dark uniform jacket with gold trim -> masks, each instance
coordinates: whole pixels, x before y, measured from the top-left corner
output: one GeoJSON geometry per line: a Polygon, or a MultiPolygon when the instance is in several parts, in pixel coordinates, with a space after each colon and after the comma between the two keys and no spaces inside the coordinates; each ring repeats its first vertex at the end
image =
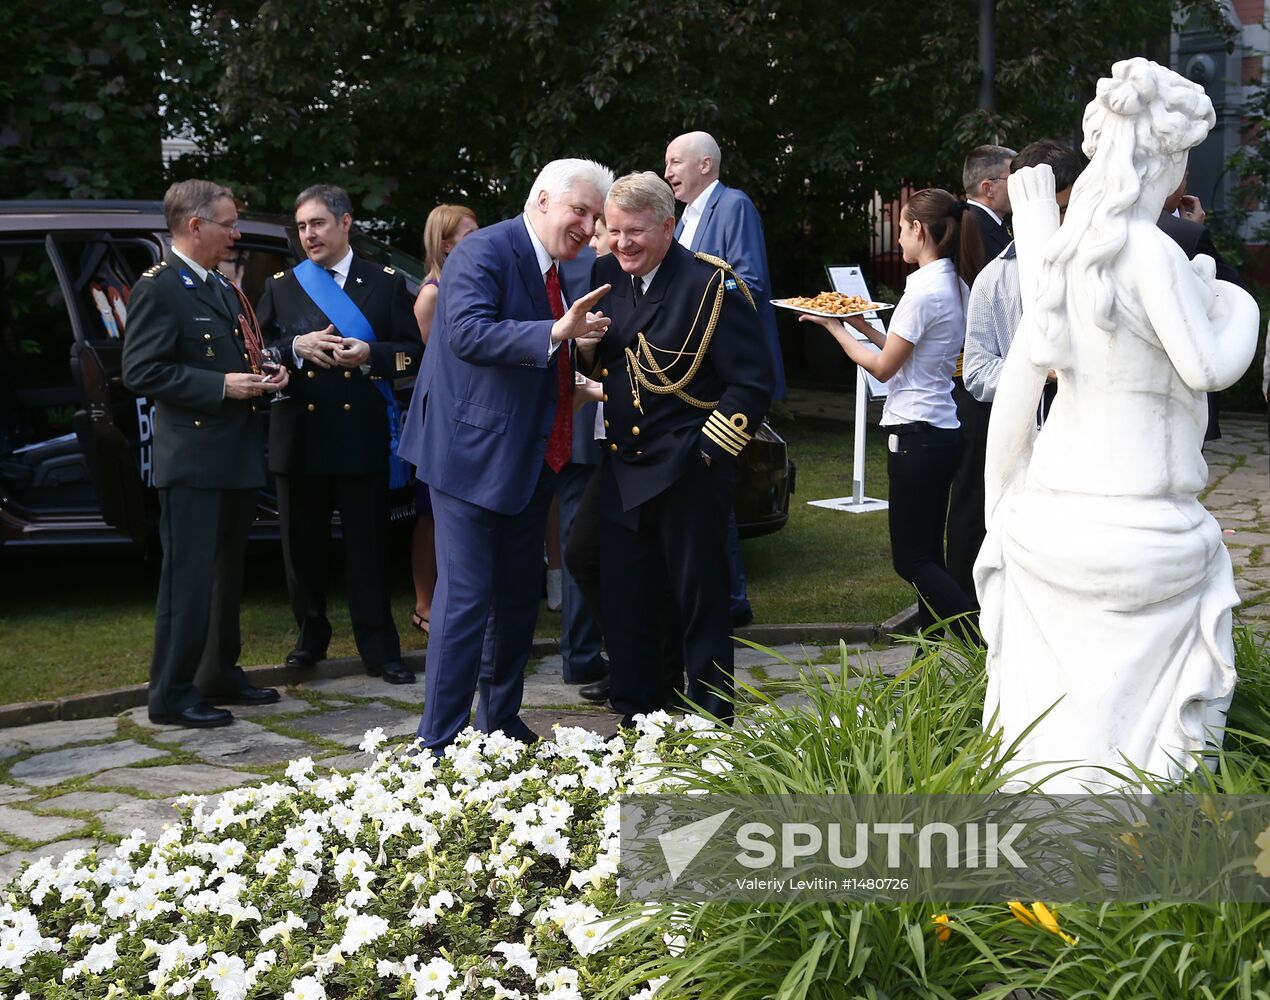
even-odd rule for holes
{"type": "Polygon", "coordinates": [[[270,406],[269,467],[275,473],[299,475],[362,475],[388,470],[389,429],[386,403],[375,382],[416,374],[423,349],[404,277],[354,254],[344,288],[371,325],[378,340],[370,345],[369,369],[338,367],[323,369],[306,360],[298,370],[294,370],[292,342],[299,335],[325,329],[330,322],[302,288],[292,270],[280,272],[269,281],[257,310],[266,345],[281,347],[284,361],[293,368],[286,398],[270,406]]]}
{"type": "Polygon", "coordinates": [[[252,371],[238,320],[241,308],[235,291],[214,272],[209,283],[199,279],[184,261],[169,251],[162,262],[146,271],[132,288],[122,362],[123,383],[133,392],[155,402],[153,470],[155,485],[161,488],[179,486],[206,489],[253,489],[265,485],[263,400],[236,400],[225,397],[225,374],[252,371]]]}
{"type": "Polygon", "coordinates": [[[613,318],[599,349],[599,374],[604,386],[607,446],[624,509],[628,511],[661,493],[681,475],[688,462],[701,460],[702,451],[714,461],[734,467],[741,452],[763,420],[772,398],[774,379],[771,360],[749,292],[722,260],[692,253],[674,242],[637,306],[630,276],[623,272],[615,254],[599,258],[593,270],[592,287],[611,282],[613,289],[597,307],[613,318]]]}

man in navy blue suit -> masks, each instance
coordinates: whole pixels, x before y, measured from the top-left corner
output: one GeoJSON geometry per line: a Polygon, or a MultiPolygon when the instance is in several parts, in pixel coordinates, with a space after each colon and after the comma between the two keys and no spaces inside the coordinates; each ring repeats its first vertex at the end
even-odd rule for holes
{"type": "Polygon", "coordinates": [[[518,716],[537,612],[545,521],[557,473],[568,462],[572,444],[574,366],[571,345],[589,355],[609,323],[603,315],[587,312],[609,290],[607,285],[565,303],[557,264],[574,258],[590,240],[613,174],[593,161],[570,159],[550,162],[534,181],[522,215],[480,230],[463,240],[448,258],[432,332],[416,391],[423,393],[423,423],[416,464],[418,477],[430,485],[435,517],[438,572],[427,655],[425,705],[418,733],[426,747],[439,752],[467,725],[473,697],[479,690],[476,727],[531,742],[537,737],[518,716]]]}
{"type": "Polygon", "coordinates": [[[786,385],[774,310],[763,225],[753,201],[741,190],[729,187],[720,181],[721,154],[717,143],[709,133],[699,131],[684,134],[671,141],[666,150],[664,175],[676,199],[686,207],[675,229],[675,239],[692,252],[706,252],[727,261],[737,276],[744,280],[754,299],[763,336],[771,354],[775,384],[774,399],[785,399],[786,385]]]}
{"type": "MultiPolygon", "coordinates": [[[[756,207],[743,191],[725,186],[719,179],[721,156],[717,142],[707,132],[689,132],[671,141],[665,153],[665,177],[678,201],[686,206],[675,230],[675,239],[690,251],[707,253],[726,261],[748,288],[755,304],[761,332],[771,356],[775,399],[785,399],[786,388],[772,296],[763,229],[756,207]]],[[[734,628],[748,625],[754,618],[748,597],[735,514],[728,513],[728,545],[730,588],[729,603],[734,628]]]]}

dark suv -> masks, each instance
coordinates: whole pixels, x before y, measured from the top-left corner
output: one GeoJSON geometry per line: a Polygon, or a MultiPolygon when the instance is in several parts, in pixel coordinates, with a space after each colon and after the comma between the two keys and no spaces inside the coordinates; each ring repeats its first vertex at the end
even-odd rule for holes
{"type": "MultiPolygon", "coordinates": [[[[152,405],[123,387],[119,372],[130,288],[141,273],[159,260],[170,242],[160,203],[96,201],[0,202],[0,545],[22,546],[70,543],[135,543],[148,553],[156,549],[157,500],[151,485],[152,405]]],[[[742,535],[751,536],[778,530],[787,520],[792,478],[784,443],[766,424],[747,449],[735,503],[742,535]]],[[[285,218],[246,213],[240,215],[241,238],[222,270],[240,284],[253,303],[259,300],[268,277],[304,258],[295,231],[285,218]]],[[[423,270],[418,259],[354,231],[352,243],[358,253],[398,269],[415,288],[423,270]]],[[[261,492],[255,535],[276,538],[278,517],[271,488],[261,492]]],[[[408,397],[413,379],[398,384],[399,396],[408,397]]]]}

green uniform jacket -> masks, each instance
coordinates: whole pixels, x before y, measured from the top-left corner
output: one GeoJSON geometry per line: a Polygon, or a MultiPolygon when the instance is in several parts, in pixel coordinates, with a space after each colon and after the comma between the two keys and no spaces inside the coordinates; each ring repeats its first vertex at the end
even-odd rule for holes
{"type": "Polygon", "coordinates": [[[169,252],[161,263],[145,272],[132,289],[123,354],[123,380],[128,389],[155,402],[153,478],[157,488],[180,486],[209,489],[258,489],[265,484],[263,411],[269,399],[239,400],[224,398],[224,374],[251,371],[238,320],[239,308],[235,292],[214,273],[203,283],[177,255],[169,252]]]}

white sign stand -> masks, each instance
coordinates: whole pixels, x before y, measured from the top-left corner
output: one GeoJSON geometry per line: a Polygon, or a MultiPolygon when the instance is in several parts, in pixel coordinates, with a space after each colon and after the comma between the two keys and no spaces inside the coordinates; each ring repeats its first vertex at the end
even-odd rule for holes
{"type": "MultiPolygon", "coordinates": [[[[867,412],[867,403],[870,398],[885,398],[887,390],[885,383],[880,382],[858,365],[854,425],[854,446],[851,496],[811,501],[809,505],[858,514],[886,510],[888,501],[864,496],[865,451],[867,412]]],[[[830,281],[834,289],[842,294],[857,295],[873,301],[859,266],[832,266],[827,268],[830,281]]],[[[876,313],[866,314],[867,321],[881,333],[884,328],[876,313]]],[[[858,341],[875,352],[880,352],[878,348],[859,333],[851,331],[858,341]]]]}

